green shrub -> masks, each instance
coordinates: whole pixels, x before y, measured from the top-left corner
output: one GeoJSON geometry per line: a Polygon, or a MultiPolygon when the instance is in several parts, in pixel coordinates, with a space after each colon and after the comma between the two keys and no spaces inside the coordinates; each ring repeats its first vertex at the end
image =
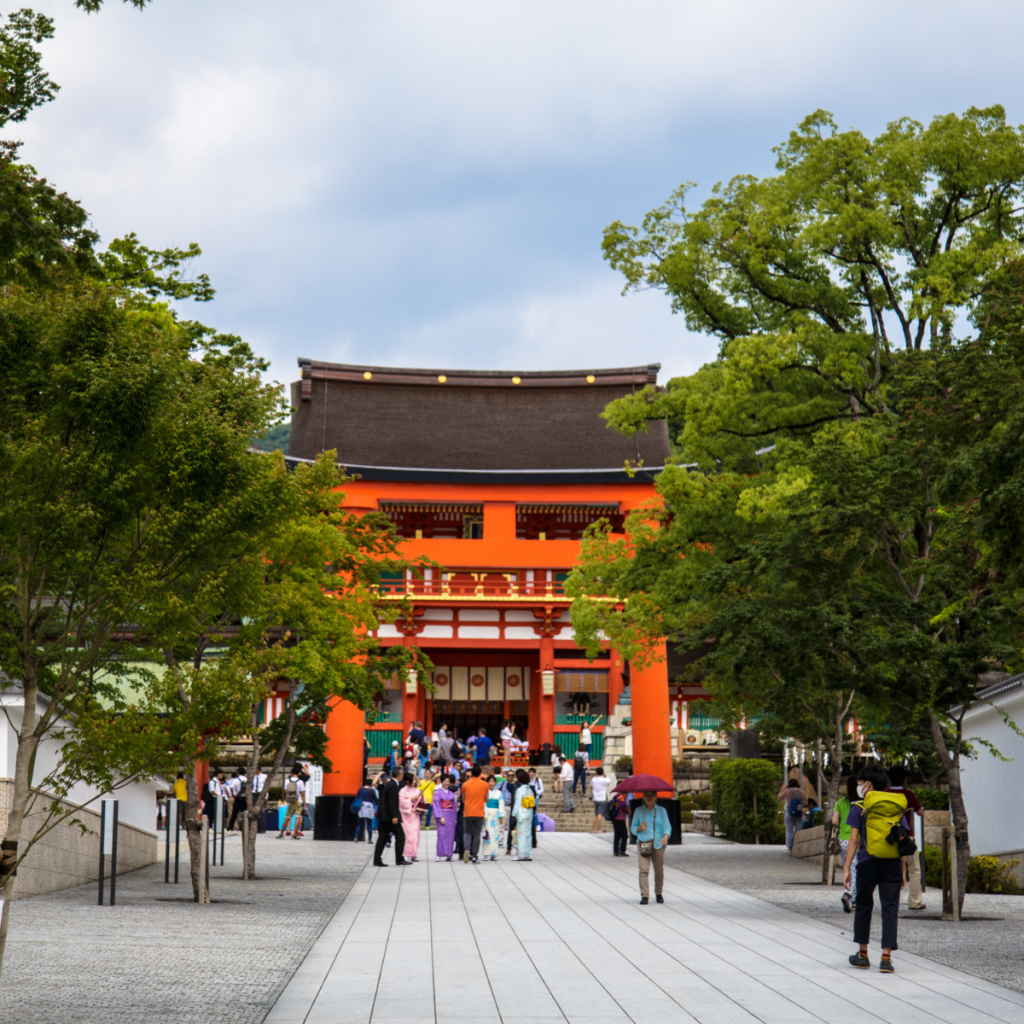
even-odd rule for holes
{"type": "Polygon", "coordinates": [[[633,758],[627,754],[616,759],[614,763],[614,770],[617,776],[628,776],[633,774],[633,758]]]}
{"type": "Polygon", "coordinates": [[[784,835],[784,828],[776,795],[778,788],[777,765],[762,759],[744,759],[722,758],[714,761],[710,768],[711,790],[711,804],[716,813],[715,819],[716,829],[727,837],[743,842],[753,842],[756,835],[762,843],[779,843],[784,835]],[[755,797],[757,810],[755,815],[755,797]]]}
{"type": "Polygon", "coordinates": [[[280,802],[283,798],[283,786],[268,786],[268,801],[272,802],[280,802]]]}
{"type": "Polygon", "coordinates": [[[812,814],[808,827],[812,827],[824,824],[824,813],[821,809],[817,809],[812,814]]]}
{"type": "Polygon", "coordinates": [[[708,791],[696,794],[693,799],[697,807],[702,810],[706,810],[711,808],[713,800],[712,793],[708,791]]]}
{"type": "MultiPolygon", "coordinates": [[[[1004,862],[993,856],[972,856],[969,861],[966,891],[970,893],[992,894],[1003,893],[1015,893],[1020,891],[1013,869],[1019,864],[1018,860],[1004,862]]],[[[933,846],[925,846],[926,869],[925,874],[925,884],[940,891],[942,882],[942,855],[941,848],[933,846]]]]}
{"type": "Polygon", "coordinates": [[[692,824],[694,819],[693,812],[692,810],[680,810],[680,821],[683,823],[692,824]]]}
{"type": "Polygon", "coordinates": [[[941,849],[934,846],[925,846],[924,850],[925,856],[925,886],[937,889],[941,889],[942,873],[942,862],[941,849]]]}
{"type": "Polygon", "coordinates": [[[949,799],[948,792],[937,790],[926,789],[914,791],[922,807],[926,810],[947,810],[949,807],[949,799]]]}
{"type": "Polygon", "coordinates": [[[983,855],[970,857],[967,878],[966,891],[970,893],[985,893],[994,894],[1018,891],[1018,884],[1013,870],[1020,862],[1016,859],[1005,862],[996,857],[983,855]]]}

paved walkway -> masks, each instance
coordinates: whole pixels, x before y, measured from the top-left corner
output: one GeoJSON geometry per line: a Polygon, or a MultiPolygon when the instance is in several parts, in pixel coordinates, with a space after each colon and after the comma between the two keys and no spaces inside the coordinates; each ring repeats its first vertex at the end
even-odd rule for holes
{"type": "MultiPolygon", "coordinates": [[[[1024,993],[1024,895],[990,894],[966,894],[963,917],[959,923],[941,921],[941,894],[932,888],[925,891],[926,911],[909,911],[909,889],[902,892],[899,931],[901,954],[911,952],[1005,987],[1024,993]]],[[[841,933],[849,934],[853,920],[842,911],[840,900],[841,886],[821,887],[821,865],[788,856],[783,846],[759,846],[738,844],[693,833],[684,833],[682,845],[669,848],[665,864],[803,915],[809,916],[841,933]]]]}
{"type": "Polygon", "coordinates": [[[257,843],[258,881],[241,881],[241,838],[228,836],[225,865],[211,868],[212,905],[198,906],[191,902],[186,845],[182,842],[181,883],[164,885],[162,863],[119,876],[116,907],[98,907],[96,883],[14,901],[12,906],[9,941],[0,982],[0,1024],[260,1024],[363,870],[370,853],[363,844],[276,840],[270,835],[259,835],[257,843]]]}
{"type": "Polygon", "coordinates": [[[911,954],[897,956],[895,976],[855,971],[845,964],[853,943],[837,929],[681,871],[666,871],[666,905],[638,906],[635,858],[612,859],[605,841],[586,835],[545,835],[532,865],[505,858],[478,866],[433,862],[434,835],[428,832],[421,864],[407,868],[365,869],[269,1015],[266,1024],[406,1024],[410,1021],[491,1023],[501,1021],[586,1024],[688,1024],[840,1022],[844,1024],[931,1024],[1018,1024],[1024,1017],[1024,996],[911,954]]]}

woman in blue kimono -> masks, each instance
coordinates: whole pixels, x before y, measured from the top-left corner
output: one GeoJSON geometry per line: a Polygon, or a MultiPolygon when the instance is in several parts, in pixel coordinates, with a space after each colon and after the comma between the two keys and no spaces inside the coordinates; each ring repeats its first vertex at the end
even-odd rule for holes
{"type": "Polygon", "coordinates": [[[517,851],[514,859],[521,860],[532,860],[532,830],[533,820],[536,808],[536,798],[534,790],[530,785],[529,775],[525,770],[520,769],[515,773],[518,784],[515,794],[512,814],[516,821],[517,843],[517,851]]]}
{"type": "Polygon", "coordinates": [[[502,792],[497,787],[494,775],[489,775],[487,781],[490,788],[490,793],[485,805],[483,842],[480,855],[482,859],[496,860],[502,846],[502,833],[505,817],[505,805],[502,792]]]}
{"type": "Polygon", "coordinates": [[[432,804],[434,819],[436,823],[436,861],[446,860],[451,861],[453,857],[457,817],[458,812],[456,792],[452,788],[452,778],[449,774],[441,777],[441,783],[435,790],[432,804]]]}

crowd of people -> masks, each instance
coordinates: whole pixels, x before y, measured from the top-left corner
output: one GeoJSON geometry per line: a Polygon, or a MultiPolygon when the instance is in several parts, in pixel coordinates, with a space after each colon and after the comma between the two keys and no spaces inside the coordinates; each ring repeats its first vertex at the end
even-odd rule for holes
{"type": "Polygon", "coordinates": [[[445,773],[424,767],[419,775],[399,765],[365,780],[350,808],[358,817],[357,841],[372,842],[374,827],[378,830],[373,859],[374,866],[387,867],[382,856],[393,845],[396,866],[418,863],[421,832],[433,823],[437,835],[435,861],[462,860],[469,863],[498,859],[504,845],[506,855],[522,861],[531,861],[537,844],[537,805],[544,788],[534,769],[512,768],[498,774],[477,763],[445,773]]]}

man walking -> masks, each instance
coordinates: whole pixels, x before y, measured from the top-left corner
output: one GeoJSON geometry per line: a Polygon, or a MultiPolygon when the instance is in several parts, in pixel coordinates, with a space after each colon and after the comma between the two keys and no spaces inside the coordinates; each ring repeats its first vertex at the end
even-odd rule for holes
{"type": "Polygon", "coordinates": [[[855,906],[854,939],[860,950],[848,958],[853,967],[869,969],[868,949],[875,888],[879,892],[882,920],[880,971],[887,973],[894,971],[890,952],[897,947],[897,933],[900,892],[904,886],[904,869],[898,848],[887,840],[892,825],[900,823],[908,804],[903,793],[888,792],[889,780],[881,766],[870,764],[858,773],[858,791],[861,801],[852,805],[848,819],[851,830],[844,870],[844,886],[848,891],[852,883],[852,863],[857,858],[857,897],[855,906]]]}
{"type": "MultiPolygon", "coordinates": [[[[263,791],[267,781],[267,776],[258,766],[252,780],[253,808],[259,805],[258,795],[263,791]]],[[[257,830],[261,833],[266,832],[266,826],[265,815],[260,813],[257,830]]]]}
{"type": "Polygon", "coordinates": [[[575,803],[573,799],[569,784],[574,779],[574,760],[567,758],[563,760],[560,772],[561,789],[563,796],[563,811],[567,813],[575,809],[575,803]]]}
{"type": "MultiPolygon", "coordinates": [[[[915,817],[921,814],[923,822],[923,809],[913,791],[905,787],[906,769],[899,764],[888,769],[891,792],[900,793],[907,799],[908,810],[903,820],[910,834],[911,838],[915,838],[915,817]]],[[[923,901],[920,859],[919,854],[906,859],[907,879],[910,890],[908,904],[910,910],[925,910],[927,905],[923,901]]]]}
{"type": "Polygon", "coordinates": [[[283,838],[289,833],[289,822],[293,822],[291,831],[293,839],[301,839],[302,821],[305,809],[305,784],[302,780],[297,768],[293,767],[284,787],[284,795],[286,803],[286,809],[282,828],[277,838],[283,838]]]}
{"type": "Polygon", "coordinates": [[[395,839],[395,865],[402,865],[406,863],[404,858],[405,836],[401,821],[399,806],[399,781],[403,775],[403,770],[400,766],[393,769],[389,779],[380,787],[378,809],[378,838],[374,850],[373,865],[377,867],[386,867],[382,860],[382,854],[392,835],[395,839]]]}
{"type": "Polygon", "coordinates": [[[234,833],[239,815],[247,809],[246,785],[247,781],[244,769],[236,772],[229,785],[233,801],[231,815],[227,830],[234,833]]]}
{"type": "Polygon", "coordinates": [[[482,770],[478,764],[471,767],[470,776],[462,786],[463,829],[464,833],[464,861],[477,864],[484,820],[485,806],[490,791],[487,783],[481,778],[482,770]]]}
{"type": "Polygon", "coordinates": [[[586,798],[587,780],[587,769],[589,762],[589,752],[581,746],[574,754],[573,765],[573,780],[572,793],[574,797],[578,783],[582,783],[582,796],[586,798]]]}

